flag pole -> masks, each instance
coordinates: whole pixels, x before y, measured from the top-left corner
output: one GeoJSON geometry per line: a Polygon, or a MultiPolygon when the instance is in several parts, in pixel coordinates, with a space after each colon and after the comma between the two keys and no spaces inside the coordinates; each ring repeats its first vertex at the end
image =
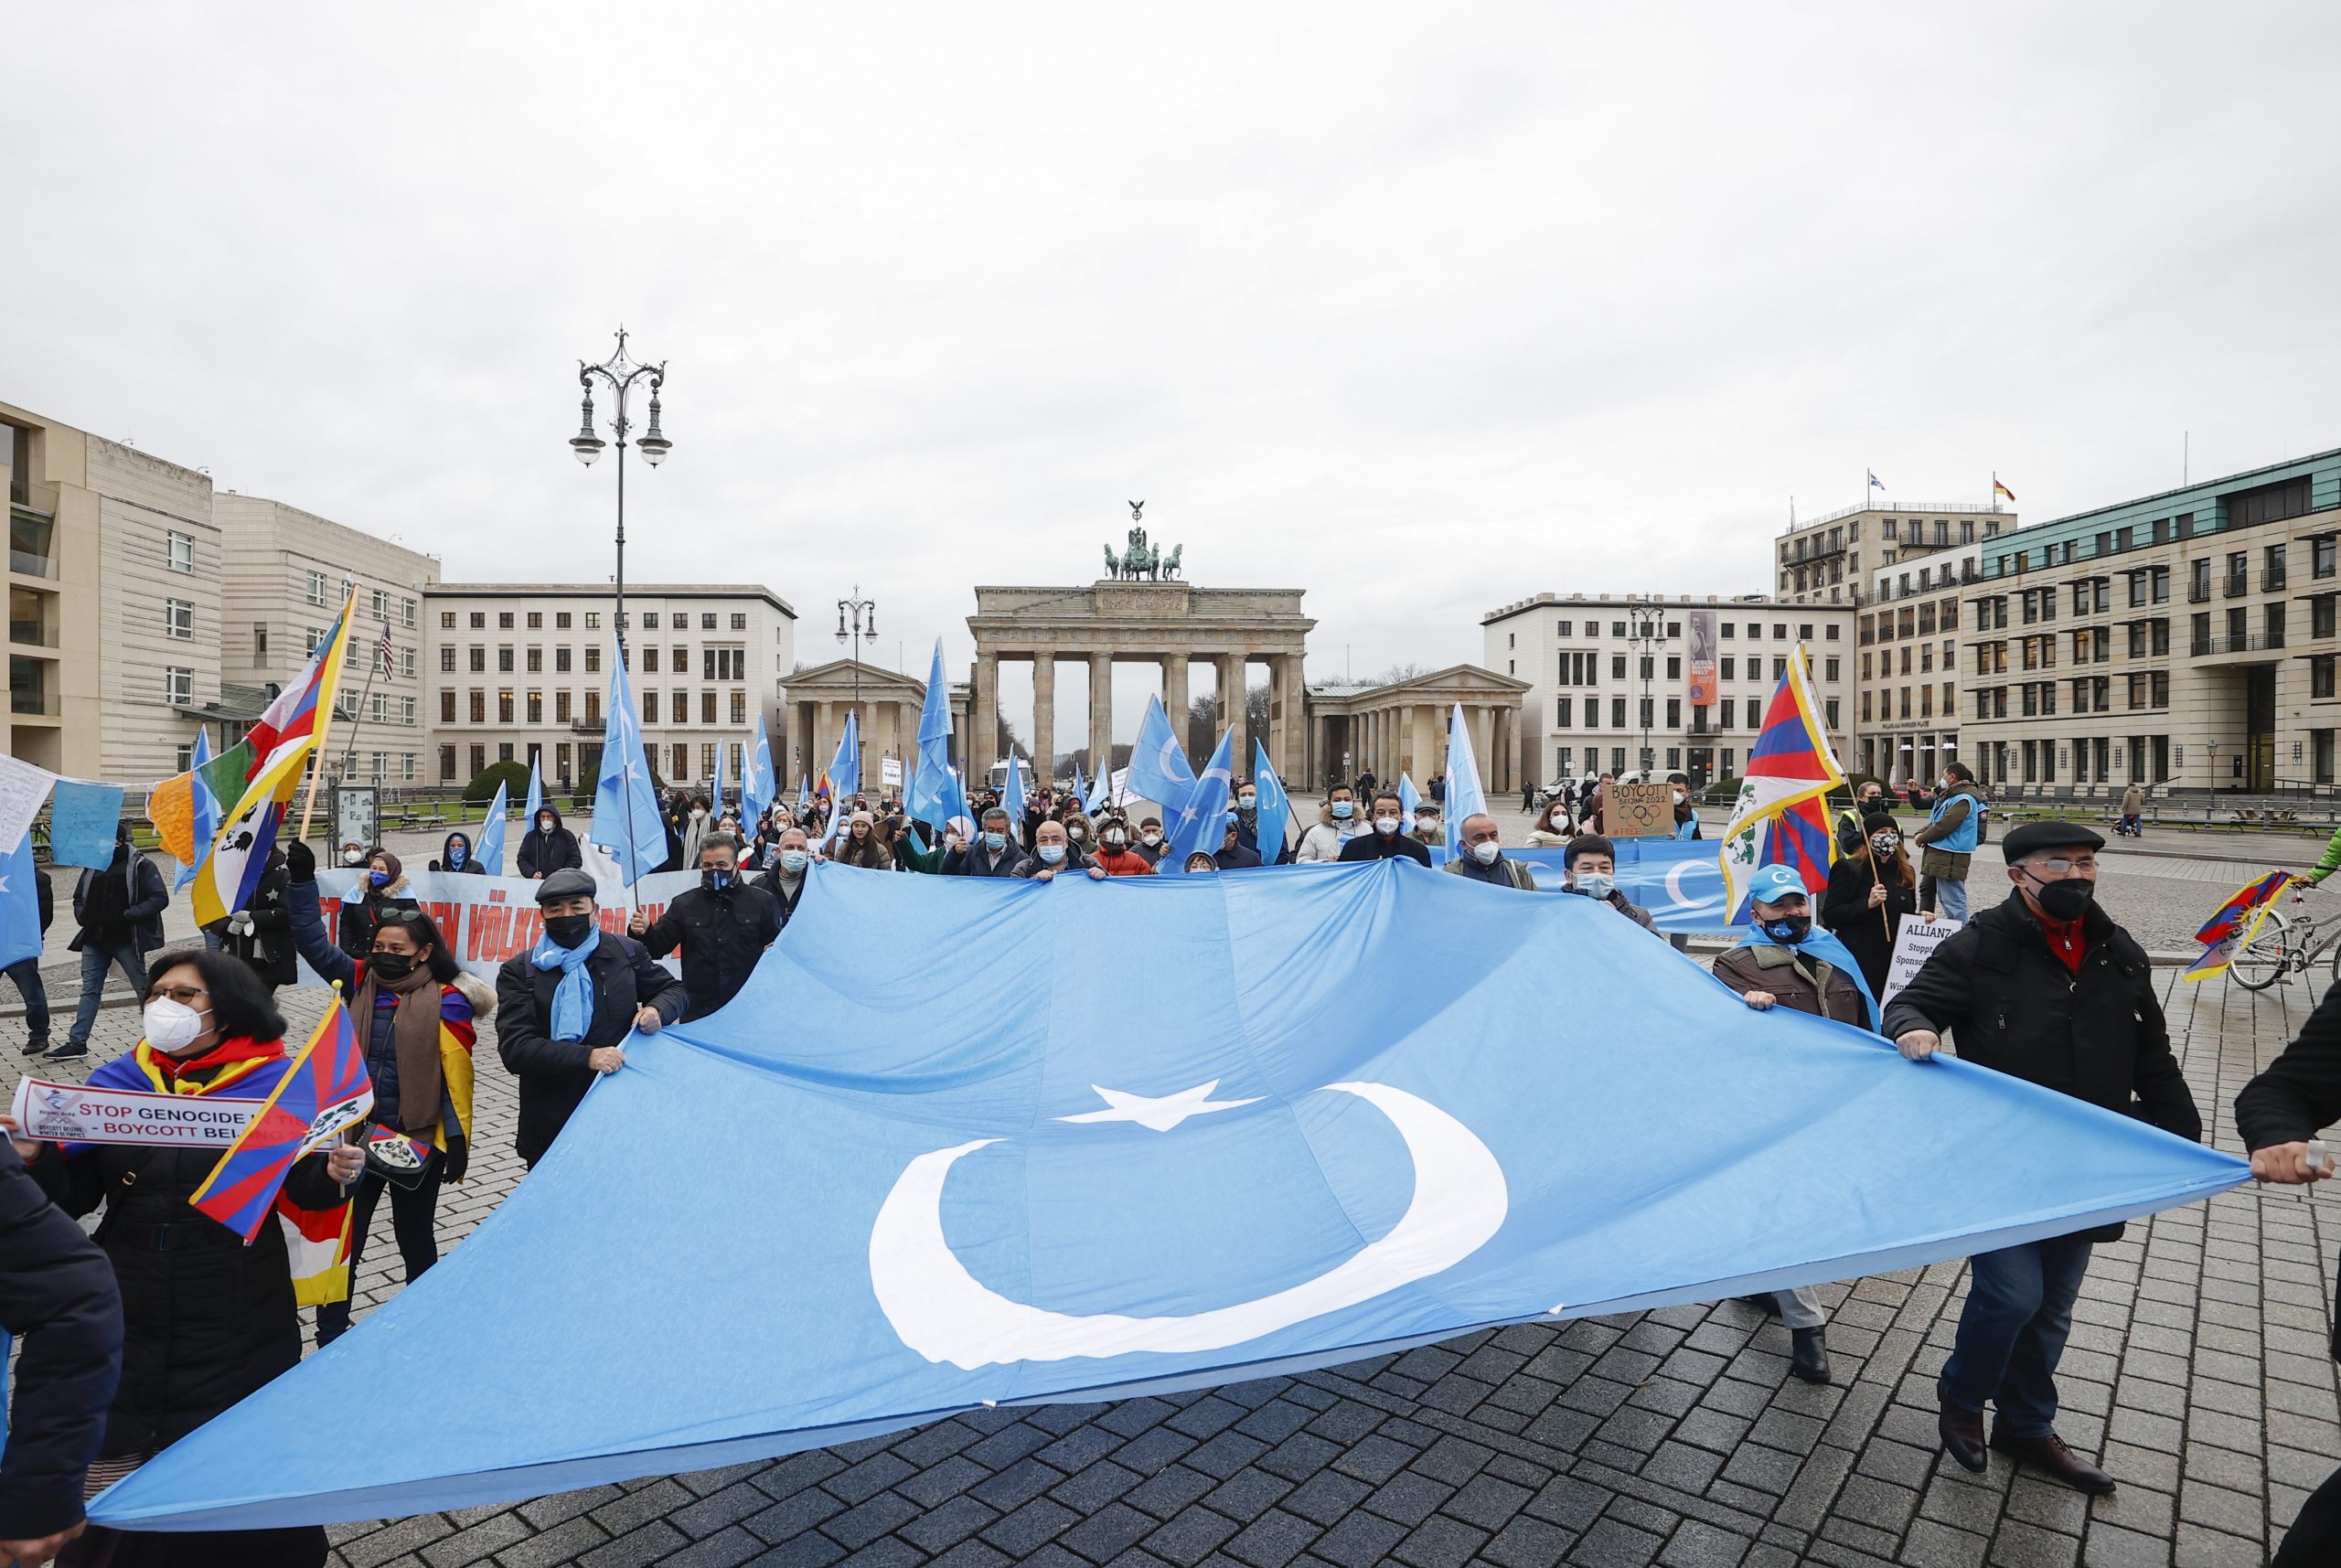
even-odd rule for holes
{"type": "MultiPolygon", "coordinates": [[[[311,772],[296,840],[305,841],[309,835],[316,791],[327,749],[326,744],[330,730],[333,704],[327,703],[324,712],[317,715],[311,760],[311,772]]],[[[354,612],[358,583],[351,580],[341,618],[342,635],[339,640],[346,647],[354,612]]],[[[337,671],[333,683],[337,699],[338,675],[337,671]]]]}

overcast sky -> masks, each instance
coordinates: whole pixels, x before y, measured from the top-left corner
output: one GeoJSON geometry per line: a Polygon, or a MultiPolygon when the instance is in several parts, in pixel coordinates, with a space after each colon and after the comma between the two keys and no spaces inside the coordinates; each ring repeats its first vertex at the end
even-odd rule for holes
{"type": "Polygon", "coordinates": [[[836,600],[855,583],[881,602],[879,661],[922,673],[935,635],[963,675],[973,584],[1088,581],[1137,499],[1199,584],[1306,588],[1313,677],[1479,658],[1483,612],[1535,592],[1763,592],[1769,539],[1787,517],[1855,504],[1872,467],[1899,500],[1983,501],[1995,469],[2035,521],[2177,485],[2186,431],[2197,479],[2341,443],[2334,281],[2341,272],[2332,6],[2078,6],[714,5],[36,6],[12,16],[0,103],[5,208],[0,398],[442,557],[450,578],[603,578],[610,571],[611,474],[571,460],[579,356],[603,357],[621,319],[647,356],[668,358],[668,464],[632,486],[630,580],[763,581],[798,608],[801,658],[832,657],[836,600]]]}

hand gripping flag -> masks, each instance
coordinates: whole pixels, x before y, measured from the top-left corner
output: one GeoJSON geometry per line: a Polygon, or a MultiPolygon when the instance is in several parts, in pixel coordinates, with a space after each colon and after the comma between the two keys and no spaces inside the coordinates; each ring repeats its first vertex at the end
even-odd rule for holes
{"type": "MultiPolygon", "coordinates": [[[[1159,696],[1150,696],[1131,754],[1128,770],[1128,789],[1135,797],[1159,803],[1168,812],[1181,808],[1193,793],[1197,779],[1159,696]]],[[[1219,847],[1215,828],[1211,848],[1215,851],[1219,847]]],[[[1110,756],[1103,766],[1111,772],[1110,756]]]]}
{"type": "Polygon", "coordinates": [[[473,857],[487,877],[502,877],[508,823],[508,788],[507,781],[499,781],[497,792],[474,845],[473,857]]]}
{"type": "Polygon", "coordinates": [[[1811,688],[1808,662],[1801,645],[1791,656],[1766,711],[1763,726],[1748,757],[1733,815],[1725,831],[1719,859],[1726,890],[1726,914],[1737,922],[1743,912],[1748,876],[1759,866],[1777,863],[1790,866],[1815,895],[1825,886],[1834,848],[1825,805],[1826,794],[1844,782],[1811,688]]]}
{"type": "Polygon", "coordinates": [[[1168,830],[1169,848],[1158,863],[1158,873],[1169,875],[1183,874],[1185,859],[1198,851],[1216,855],[1224,844],[1232,787],[1232,760],[1233,729],[1224,731],[1203,773],[1190,790],[1185,801],[1171,814],[1168,830]]]}
{"type": "Polygon", "coordinates": [[[651,780],[651,772],[633,700],[622,645],[613,660],[608,716],[591,828],[593,840],[610,849],[628,888],[663,864],[667,854],[665,828],[651,780]]]}
{"type": "Polygon", "coordinates": [[[2249,943],[2278,896],[2294,879],[2288,871],[2272,870],[2232,894],[2197,933],[2196,940],[2205,944],[2205,950],[2180,976],[2185,981],[2200,981],[2226,972],[2235,954],[2249,943]]]}
{"type": "Polygon", "coordinates": [[[1457,703],[1451,712],[1445,771],[1446,780],[1443,823],[1446,848],[1450,858],[1459,853],[1461,822],[1468,816],[1485,813],[1487,808],[1473,745],[1461,707],[1457,703]]]}
{"type": "Polygon", "coordinates": [[[329,1145],[372,1109],[373,1095],[362,1051],[346,1008],[337,997],[300,1052],[294,1058],[261,1109],[188,1200],[190,1205],[251,1242],[273,1209],[285,1179],[298,1159],[329,1145]]]}

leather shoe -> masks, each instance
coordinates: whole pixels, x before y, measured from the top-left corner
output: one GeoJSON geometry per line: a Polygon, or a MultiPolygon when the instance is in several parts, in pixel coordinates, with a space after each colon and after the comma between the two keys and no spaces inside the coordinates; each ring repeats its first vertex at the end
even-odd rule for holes
{"type": "Polygon", "coordinates": [[[2114,1477],[2073,1451],[2053,1432],[2041,1437],[2023,1438],[2004,1434],[1995,1424],[1991,1441],[1991,1446],[2064,1484],[2092,1497],[2110,1494],[2117,1488],[2114,1477]]]}
{"type": "Polygon", "coordinates": [[[1988,1467],[1983,1420],[1980,1412],[1970,1412],[1947,1403],[1941,1405],[1939,1428],[1944,1449],[1961,1467],[1973,1473],[1982,1473],[1988,1467]]]}
{"type": "Polygon", "coordinates": [[[1831,1380],[1831,1368],[1823,1328],[1791,1329],[1792,1349],[1790,1371],[1792,1375],[1808,1383],[1827,1384],[1831,1380]]]}

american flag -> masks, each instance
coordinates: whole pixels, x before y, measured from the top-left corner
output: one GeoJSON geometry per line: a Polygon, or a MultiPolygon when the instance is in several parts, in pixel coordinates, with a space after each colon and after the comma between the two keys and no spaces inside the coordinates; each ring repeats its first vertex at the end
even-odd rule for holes
{"type": "Polygon", "coordinates": [[[383,626],[379,650],[384,678],[394,678],[396,674],[394,653],[390,625],[386,623],[383,626]]]}

